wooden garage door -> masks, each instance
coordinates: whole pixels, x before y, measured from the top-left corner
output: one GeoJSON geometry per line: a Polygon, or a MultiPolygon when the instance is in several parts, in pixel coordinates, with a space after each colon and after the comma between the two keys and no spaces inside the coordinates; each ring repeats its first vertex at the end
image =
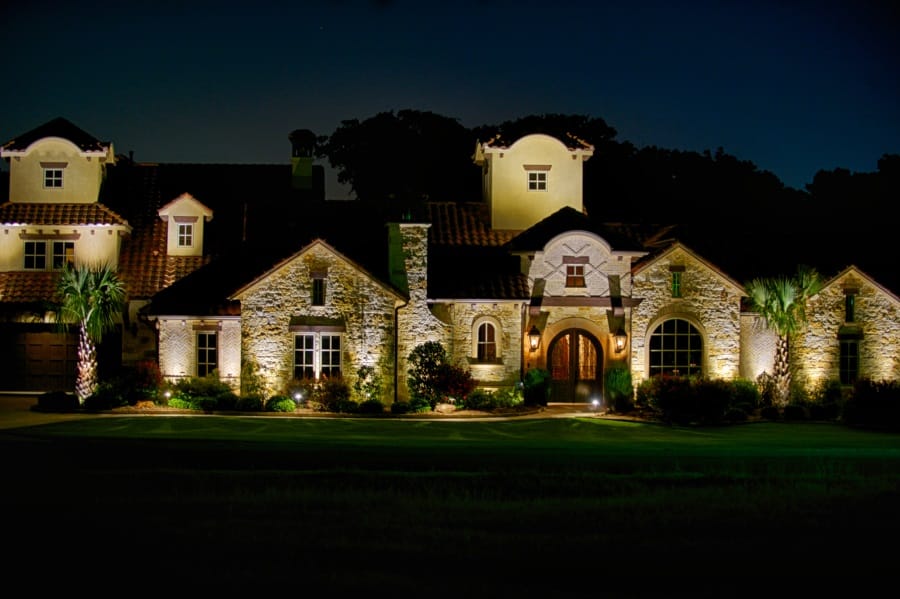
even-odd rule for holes
{"type": "Polygon", "coordinates": [[[0,335],[0,363],[12,365],[0,385],[3,389],[11,391],[29,391],[74,390],[76,357],[76,336],[49,330],[43,325],[6,325],[0,335]]]}

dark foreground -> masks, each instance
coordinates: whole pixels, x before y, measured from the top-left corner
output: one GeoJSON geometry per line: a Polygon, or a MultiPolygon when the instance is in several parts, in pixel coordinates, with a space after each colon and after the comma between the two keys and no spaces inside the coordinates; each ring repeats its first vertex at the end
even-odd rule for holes
{"type": "Polygon", "coordinates": [[[323,593],[429,597],[657,597],[745,597],[792,593],[822,597],[873,597],[896,585],[900,497],[900,437],[852,430],[833,425],[751,425],[721,429],[682,429],[581,419],[492,422],[394,422],[217,418],[137,417],[89,420],[2,431],[4,537],[8,586],[33,591],[82,590],[101,595],[140,593],[323,593]]]}

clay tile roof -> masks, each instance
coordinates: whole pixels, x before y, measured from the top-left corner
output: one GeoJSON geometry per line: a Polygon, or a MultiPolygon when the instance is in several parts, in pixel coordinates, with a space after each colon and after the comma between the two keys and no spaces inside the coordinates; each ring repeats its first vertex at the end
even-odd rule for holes
{"type": "Polygon", "coordinates": [[[9,304],[25,304],[55,301],[56,295],[58,272],[50,271],[12,271],[10,272],[0,272],[0,303],[9,304]]]}
{"type": "Polygon", "coordinates": [[[130,228],[129,223],[119,215],[101,203],[77,203],[55,204],[7,202],[0,206],[0,224],[9,225],[20,225],[25,224],[35,226],[68,225],[117,225],[130,228]]]}
{"type": "Polygon", "coordinates": [[[3,150],[24,150],[37,140],[48,137],[59,137],[69,140],[83,151],[104,151],[110,146],[110,142],[102,142],[64,118],[59,117],[17,136],[2,145],[3,150]]]}
{"type": "Polygon", "coordinates": [[[432,245],[451,246],[491,246],[498,247],[503,245],[513,238],[517,232],[513,231],[493,230],[490,226],[490,217],[487,204],[480,202],[468,202],[464,203],[448,202],[433,202],[428,204],[427,209],[428,219],[432,225],[429,231],[429,238],[432,245]]]}

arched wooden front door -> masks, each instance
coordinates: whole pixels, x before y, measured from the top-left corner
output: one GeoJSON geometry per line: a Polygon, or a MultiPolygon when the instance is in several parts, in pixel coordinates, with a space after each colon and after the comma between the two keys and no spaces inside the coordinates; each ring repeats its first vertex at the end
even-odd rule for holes
{"type": "Polygon", "coordinates": [[[551,402],[574,403],[589,403],[593,398],[600,399],[602,388],[602,350],[598,341],[587,331],[579,329],[569,329],[562,332],[552,340],[549,349],[549,361],[551,376],[551,402]]]}

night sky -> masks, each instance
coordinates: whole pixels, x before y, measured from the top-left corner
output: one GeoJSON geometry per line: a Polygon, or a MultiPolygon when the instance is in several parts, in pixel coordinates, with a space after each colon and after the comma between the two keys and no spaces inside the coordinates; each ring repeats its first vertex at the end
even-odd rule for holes
{"type": "Polygon", "coordinates": [[[777,175],[786,185],[802,189],[821,168],[874,172],[883,153],[900,153],[900,41],[897,10],[885,2],[665,1],[626,2],[465,0],[440,2],[406,0],[205,2],[66,2],[13,0],[0,9],[0,36],[5,52],[0,110],[0,142],[61,115],[136,160],[167,162],[288,162],[290,153],[289,132],[302,127],[327,136],[346,119],[365,119],[383,111],[411,109],[435,112],[471,127],[545,113],[576,114],[602,118],[618,131],[617,140],[669,149],[698,151],[719,149],[777,175]]]}

